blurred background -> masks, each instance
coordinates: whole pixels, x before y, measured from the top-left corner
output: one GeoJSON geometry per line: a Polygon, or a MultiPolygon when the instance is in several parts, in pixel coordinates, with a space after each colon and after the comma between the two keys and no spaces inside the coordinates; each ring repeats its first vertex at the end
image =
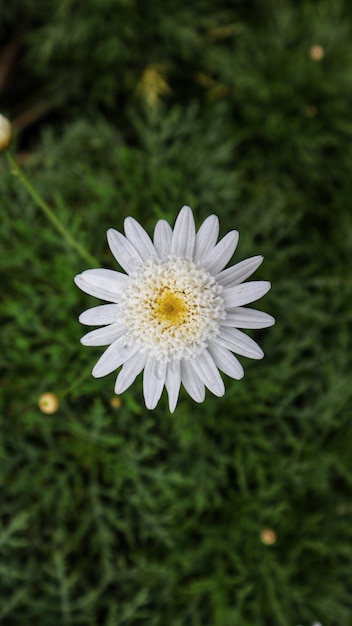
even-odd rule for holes
{"type": "Polygon", "coordinates": [[[165,394],[154,412],[144,409],[140,377],[131,390],[117,398],[113,393],[115,374],[95,381],[89,373],[103,349],[80,346],[79,312],[99,303],[74,287],[73,277],[88,265],[43,216],[2,154],[0,165],[1,220],[0,481],[0,623],[6,626],[307,626],[319,621],[324,626],[352,625],[352,513],[351,328],[352,306],[351,256],[352,242],[352,4],[346,0],[226,0],[162,1],[112,0],[0,1],[0,111],[13,122],[14,138],[11,150],[33,184],[77,242],[85,246],[102,267],[118,269],[106,245],[106,228],[122,229],[125,216],[134,215],[150,233],[157,218],[173,221],[184,203],[193,208],[198,226],[210,212],[219,215],[222,235],[234,228],[241,232],[233,263],[260,253],[266,258],[255,279],[272,280],[273,289],[258,306],[277,318],[275,327],[253,333],[267,355],[262,362],[241,359],[246,373],[243,381],[225,380],[227,393],[221,400],[208,394],[203,405],[194,404],[183,391],[176,412],[170,415],[165,394]]]}

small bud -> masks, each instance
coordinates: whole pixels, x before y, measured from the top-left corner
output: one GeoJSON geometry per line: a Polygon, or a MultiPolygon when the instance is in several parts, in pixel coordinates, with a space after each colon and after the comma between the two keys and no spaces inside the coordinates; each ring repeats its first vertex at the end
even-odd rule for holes
{"type": "Polygon", "coordinates": [[[167,96],[171,91],[166,79],[166,74],[165,69],[162,65],[152,64],[146,67],[141,77],[137,89],[150,108],[156,108],[162,96],[167,96]]]}
{"type": "Polygon", "coordinates": [[[325,53],[324,48],[320,45],[312,45],[309,51],[310,58],[315,61],[319,61],[323,59],[325,55],[325,53]]]}
{"type": "Polygon", "coordinates": [[[272,529],[265,529],[261,531],[260,537],[262,542],[266,545],[272,545],[276,542],[277,538],[276,532],[272,529]]]}
{"type": "Polygon", "coordinates": [[[39,408],[42,413],[49,414],[54,414],[58,410],[59,404],[59,400],[57,396],[53,393],[49,392],[45,392],[39,397],[38,404],[39,408]]]}
{"type": "Polygon", "coordinates": [[[117,409],[121,407],[122,402],[119,396],[115,395],[117,396],[112,397],[110,404],[112,408],[117,409]]]}
{"type": "Polygon", "coordinates": [[[11,142],[12,138],[12,128],[10,123],[9,120],[2,115],[0,113],[0,152],[4,151],[7,149],[11,142]]]}

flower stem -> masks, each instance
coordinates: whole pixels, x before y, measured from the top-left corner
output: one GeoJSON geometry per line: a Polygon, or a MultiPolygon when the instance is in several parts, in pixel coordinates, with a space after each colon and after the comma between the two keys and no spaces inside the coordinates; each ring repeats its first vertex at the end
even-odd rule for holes
{"type": "Polygon", "coordinates": [[[90,377],[92,369],[90,365],[89,369],[84,370],[83,374],[75,379],[74,382],[61,392],[58,393],[58,396],[60,400],[61,400],[65,397],[71,393],[71,391],[80,386],[83,381],[89,377],[90,377]]]}
{"type": "Polygon", "coordinates": [[[6,155],[9,163],[13,170],[14,174],[18,176],[24,186],[34,201],[57,231],[61,234],[70,246],[75,249],[78,254],[90,265],[97,267],[99,266],[99,262],[80,244],[75,240],[58,218],[32,185],[25,174],[16,161],[13,155],[7,150],[6,155]]]}

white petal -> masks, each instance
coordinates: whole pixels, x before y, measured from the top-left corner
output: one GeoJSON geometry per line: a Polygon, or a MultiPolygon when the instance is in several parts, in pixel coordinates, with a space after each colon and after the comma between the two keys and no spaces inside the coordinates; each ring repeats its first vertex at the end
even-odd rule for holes
{"type": "Polygon", "coordinates": [[[182,358],[181,365],[181,377],[182,383],[186,390],[193,400],[199,403],[204,401],[205,395],[205,387],[203,383],[195,372],[188,360],[182,358]]]}
{"type": "Polygon", "coordinates": [[[215,247],[219,233],[219,221],[216,215],[210,215],[201,225],[196,236],[195,244],[194,253],[193,257],[195,262],[199,262],[202,263],[203,257],[207,256],[214,247],[215,247]]]}
{"type": "Polygon", "coordinates": [[[136,249],[143,260],[144,261],[152,256],[156,256],[156,251],[152,242],[149,236],[146,232],[144,228],[138,223],[138,221],[131,217],[127,217],[124,222],[124,227],[125,233],[127,238],[130,242],[136,249]]]}
{"type": "Polygon", "coordinates": [[[95,378],[99,378],[112,372],[119,367],[135,353],[139,349],[137,345],[128,345],[124,336],[122,336],[108,347],[100,358],[93,369],[92,374],[95,378]]]}
{"type": "Polygon", "coordinates": [[[119,309],[118,305],[114,304],[107,304],[94,307],[89,309],[83,312],[79,317],[80,323],[87,325],[102,325],[111,324],[117,321],[119,309]]]}
{"type": "Polygon", "coordinates": [[[250,276],[255,272],[262,262],[264,257],[259,255],[244,260],[237,264],[226,269],[221,272],[215,277],[218,283],[224,287],[228,286],[232,287],[239,284],[243,282],[250,276]]]}
{"type": "Polygon", "coordinates": [[[127,389],[128,389],[135,379],[143,369],[145,365],[147,357],[147,353],[142,354],[139,350],[129,359],[125,362],[120,372],[117,377],[115,385],[115,393],[118,394],[123,393],[127,389]]]}
{"type": "Polygon", "coordinates": [[[169,408],[171,413],[173,413],[175,409],[178,399],[181,382],[181,365],[180,360],[173,360],[168,363],[165,382],[165,386],[167,390],[168,394],[169,402],[169,408]]]}
{"type": "Polygon", "coordinates": [[[134,268],[137,262],[141,262],[142,258],[136,249],[125,236],[120,233],[120,232],[110,228],[107,232],[108,243],[111,251],[120,266],[129,274],[134,268]]]}
{"type": "Polygon", "coordinates": [[[162,259],[170,254],[172,237],[172,231],[171,227],[166,220],[159,220],[156,224],[154,231],[154,246],[160,258],[162,259]]]}
{"type": "Polygon", "coordinates": [[[244,371],[242,366],[236,357],[227,349],[222,346],[216,344],[212,342],[210,342],[208,349],[215,363],[219,369],[229,376],[235,379],[240,380],[244,375],[244,371]]]}
{"type": "Polygon", "coordinates": [[[128,278],[126,275],[119,272],[107,269],[99,268],[87,270],[78,275],[74,279],[74,281],[79,288],[86,293],[107,301],[118,302],[122,291],[128,278]]]}
{"type": "Polygon", "coordinates": [[[220,333],[212,341],[218,345],[225,347],[234,352],[243,356],[254,359],[261,359],[264,355],[263,351],[255,341],[237,329],[225,327],[220,327],[220,333]]]}
{"type": "Polygon", "coordinates": [[[232,287],[225,288],[222,295],[224,300],[225,308],[232,308],[248,304],[259,299],[269,291],[271,286],[270,281],[250,281],[252,282],[245,283],[232,287]]]}
{"type": "Polygon", "coordinates": [[[206,256],[203,256],[202,265],[209,273],[215,276],[217,274],[222,270],[232,257],[237,246],[239,235],[237,231],[229,231],[219,242],[206,256]]]}
{"type": "Polygon", "coordinates": [[[244,307],[238,307],[226,313],[226,318],[220,322],[222,326],[228,326],[240,328],[259,329],[265,328],[271,326],[275,323],[275,318],[267,313],[253,309],[244,307]]]}
{"type": "Polygon", "coordinates": [[[159,401],[164,386],[167,366],[167,363],[158,360],[150,354],[145,362],[143,381],[143,390],[146,407],[149,409],[154,409],[159,401]]]}
{"type": "Polygon", "coordinates": [[[225,392],[225,389],[223,381],[213,359],[206,348],[201,353],[195,360],[191,361],[191,366],[208,389],[217,396],[223,396],[225,392]]]}
{"type": "Polygon", "coordinates": [[[184,206],[179,213],[174,226],[171,245],[171,254],[180,257],[192,257],[194,248],[195,238],[195,225],[193,215],[190,207],[184,206]]]}
{"type": "Polygon", "coordinates": [[[118,321],[105,327],[94,330],[88,333],[81,338],[81,343],[86,346],[100,346],[109,345],[115,341],[124,334],[126,333],[126,329],[122,321],[118,321]]]}

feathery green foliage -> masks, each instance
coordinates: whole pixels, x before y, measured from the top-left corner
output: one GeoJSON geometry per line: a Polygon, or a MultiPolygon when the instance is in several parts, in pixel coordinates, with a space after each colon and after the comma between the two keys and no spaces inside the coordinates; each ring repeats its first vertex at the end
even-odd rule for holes
{"type": "Polygon", "coordinates": [[[176,412],[170,416],[164,396],[154,412],[144,409],[140,379],[121,398],[121,407],[112,406],[114,374],[96,381],[89,374],[102,349],[81,347],[78,314],[97,301],[77,291],[72,278],[88,266],[49,224],[2,156],[0,176],[1,207],[2,331],[0,358],[0,625],[13,626],[307,626],[318,620],[325,626],[352,625],[351,572],[352,405],[351,368],[352,283],[349,270],[352,241],[351,183],[352,143],[352,17],[349,2],[320,0],[214,3],[207,0],[135,3],[129,0],[34,2],[1,3],[0,87],[3,113],[12,119],[17,133],[12,149],[30,179],[74,238],[106,267],[116,267],[106,244],[106,228],[122,229],[125,216],[133,215],[150,231],[160,216],[172,221],[184,203],[192,206],[199,224],[212,211],[220,216],[222,232],[235,228],[241,232],[235,260],[261,253],[266,259],[256,277],[273,281],[273,289],[260,305],[277,318],[276,327],[255,333],[267,356],[261,363],[243,360],[246,374],[242,381],[226,380],[227,395],[220,399],[208,395],[203,405],[196,405],[182,392],[176,412]],[[49,390],[61,398],[58,412],[48,416],[38,409],[38,396],[49,390]],[[267,546],[260,537],[264,529],[273,529],[277,542],[267,546]]]}

